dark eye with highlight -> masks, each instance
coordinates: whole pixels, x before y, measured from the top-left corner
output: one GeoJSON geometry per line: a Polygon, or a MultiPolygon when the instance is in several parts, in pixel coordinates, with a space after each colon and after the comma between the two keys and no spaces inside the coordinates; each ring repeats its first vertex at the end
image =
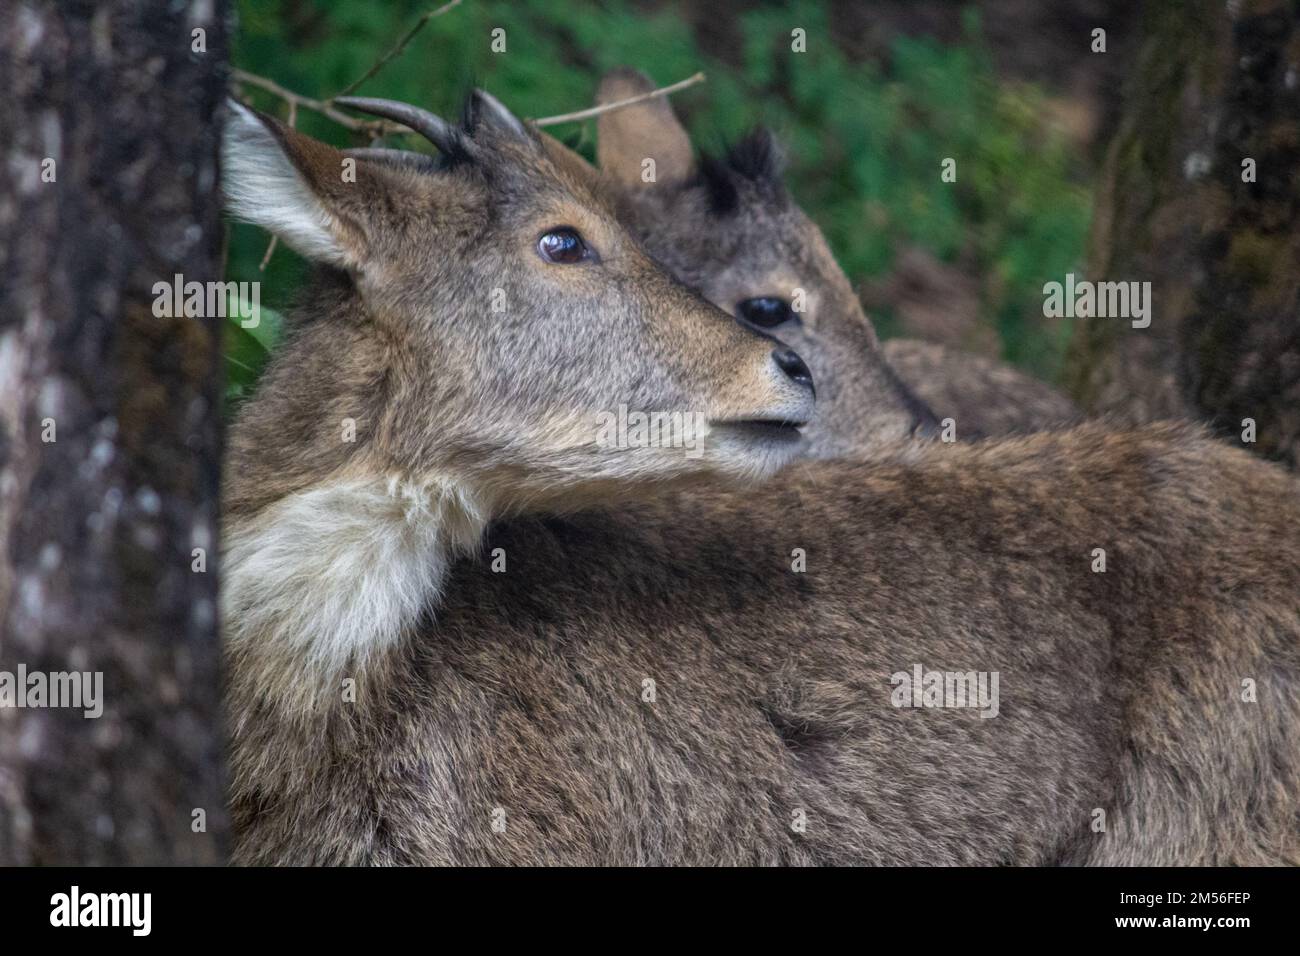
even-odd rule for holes
{"type": "Polygon", "coordinates": [[[570,227],[559,227],[547,231],[539,238],[537,248],[542,259],[552,264],[574,264],[594,259],[595,255],[577,231],[570,227]]]}
{"type": "Polygon", "coordinates": [[[777,297],[759,297],[741,301],[737,306],[737,314],[743,320],[760,328],[768,329],[777,327],[795,317],[789,303],[777,297]]]}

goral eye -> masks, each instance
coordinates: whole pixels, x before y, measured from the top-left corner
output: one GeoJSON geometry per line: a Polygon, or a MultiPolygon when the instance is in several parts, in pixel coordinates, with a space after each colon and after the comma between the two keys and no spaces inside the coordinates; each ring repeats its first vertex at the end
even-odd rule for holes
{"type": "Polygon", "coordinates": [[[784,300],[776,297],[759,297],[741,301],[737,306],[737,313],[740,318],[760,328],[774,328],[790,320],[793,314],[790,304],[784,300]]]}
{"type": "Polygon", "coordinates": [[[575,264],[594,257],[593,253],[578,232],[570,227],[560,227],[546,231],[538,240],[538,251],[543,260],[555,264],[575,264]]]}

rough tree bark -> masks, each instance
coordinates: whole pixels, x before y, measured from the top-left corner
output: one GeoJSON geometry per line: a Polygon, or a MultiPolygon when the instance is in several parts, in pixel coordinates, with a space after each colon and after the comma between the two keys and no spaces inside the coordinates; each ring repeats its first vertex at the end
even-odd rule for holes
{"type": "Polygon", "coordinates": [[[1155,0],[1147,5],[1143,37],[1126,92],[1122,118],[1110,150],[1099,193],[1089,257],[1090,278],[1100,281],[1151,281],[1154,302],[1151,327],[1137,330],[1118,319],[1080,320],[1067,373],[1069,388],[1087,409],[1131,420],[1180,415],[1206,420],[1225,435],[1241,437],[1244,418],[1256,421],[1257,441],[1250,448],[1295,468],[1300,458],[1300,5],[1292,0],[1155,0]],[[1253,160],[1254,182],[1243,175],[1253,160]]]}
{"type": "Polygon", "coordinates": [[[226,86],[226,9],[221,0],[30,0],[6,6],[0,48],[0,318],[0,672],[103,672],[103,717],[87,720],[80,709],[0,707],[0,864],[215,863],[224,859],[227,827],[220,770],[219,671],[215,572],[220,424],[220,357],[217,319],[155,318],[152,287],[157,281],[219,279],[220,249],[216,117],[226,86]],[[206,572],[194,571],[193,548],[206,549],[206,572]]]}

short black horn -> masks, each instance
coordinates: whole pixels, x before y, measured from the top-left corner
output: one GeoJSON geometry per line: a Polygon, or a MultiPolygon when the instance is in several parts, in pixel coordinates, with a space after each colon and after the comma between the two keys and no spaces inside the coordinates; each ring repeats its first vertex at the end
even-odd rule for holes
{"type": "Polygon", "coordinates": [[[453,152],[460,144],[455,127],[436,115],[417,107],[391,100],[361,97],[338,97],[333,102],[343,106],[402,123],[427,139],[443,152],[453,152]]]}
{"type": "Polygon", "coordinates": [[[343,151],[346,156],[368,160],[384,162],[392,162],[422,170],[429,170],[436,167],[436,160],[431,156],[418,152],[384,148],[375,148],[350,148],[343,151]]]}

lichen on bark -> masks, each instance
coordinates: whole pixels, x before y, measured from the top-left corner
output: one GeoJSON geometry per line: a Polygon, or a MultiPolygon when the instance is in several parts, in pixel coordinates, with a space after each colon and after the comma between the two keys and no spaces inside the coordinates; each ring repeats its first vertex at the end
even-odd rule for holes
{"type": "Polygon", "coordinates": [[[0,164],[15,188],[0,190],[0,654],[0,670],[103,672],[104,713],[96,720],[67,708],[0,709],[0,864],[216,863],[224,860],[227,829],[221,771],[216,561],[221,375],[217,319],[159,319],[152,314],[153,284],[179,274],[202,282],[221,278],[216,119],[226,90],[226,5],[215,0],[86,2],[45,0],[16,4],[1,35],[0,164]],[[206,572],[192,571],[193,548],[207,550],[206,572]]]}

